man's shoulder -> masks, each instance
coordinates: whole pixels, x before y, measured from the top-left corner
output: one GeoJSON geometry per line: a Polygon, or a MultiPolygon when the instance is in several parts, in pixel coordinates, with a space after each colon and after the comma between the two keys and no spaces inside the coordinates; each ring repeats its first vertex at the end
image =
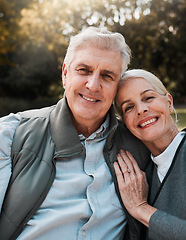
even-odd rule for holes
{"type": "Polygon", "coordinates": [[[144,169],[145,168],[147,163],[149,160],[150,152],[142,142],[132,134],[122,122],[119,122],[118,125],[115,136],[115,140],[114,140],[117,145],[118,151],[121,149],[129,151],[137,161],[140,167],[140,168],[144,169]]]}
{"type": "Polygon", "coordinates": [[[124,123],[119,120],[118,121],[118,126],[116,130],[116,136],[118,139],[118,136],[121,141],[122,141],[127,139],[128,141],[132,140],[130,141],[139,141],[128,129],[124,124],[124,123]]]}
{"type": "Polygon", "coordinates": [[[45,118],[49,117],[50,113],[55,109],[56,105],[53,105],[53,106],[41,108],[42,109],[36,109],[28,110],[21,112],[19,112],[20,115],[22,119],[25,118],[45,118]]]}
{"type": "Polygon", "coordinates": [[[119,121],[115,136],[118,141],[122,145],[127,147],[132,145],[132,147],[139,147],[143,146],[144,148],[144,144],[128,130],[128,128],[120,121],[119,121]]]}
{"type": "Polygon", "coordinates": [[[28,154],[28,152],[32,152],[36,154],[38,154],[40,150],[38,149],[42,146],[48,142],[51,137],[49,125],[50,125],[50,114],[55,108],[55,106],[50,106],[52,107],[48,107],[40,109],[29,110],[22,112],[19,113],[21,117],[21,119],[18,126],[17,126],[13,140],[12,148],[11,153],[12,151],[12,156],[18,153],[24,149],[25,154],[29,155],[28,154]]]}

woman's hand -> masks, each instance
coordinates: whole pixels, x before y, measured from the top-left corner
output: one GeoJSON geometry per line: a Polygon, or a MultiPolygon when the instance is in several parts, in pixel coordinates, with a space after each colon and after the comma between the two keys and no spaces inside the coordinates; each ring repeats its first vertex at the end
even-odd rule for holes
{"type": "Polygon", "coordinates": [[[149,225],[149,221],[151,216],[157,209],[154,208],[149,205],[148,205],[147,201],[148,191],[148,186],[145,173],[141,171],[137,163],[133,157],[128,151],[124,152],[125,151],[121,150],[117,157],[118,163],[114,162],[114,166],[117,178],[119,188],[122,200],[128,212],[135,218],[140,221],[147,226],[149,225]]]}

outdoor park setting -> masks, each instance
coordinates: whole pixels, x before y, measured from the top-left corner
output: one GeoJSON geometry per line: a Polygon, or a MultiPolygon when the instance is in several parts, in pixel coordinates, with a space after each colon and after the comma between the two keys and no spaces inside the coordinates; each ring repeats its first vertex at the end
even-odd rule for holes
{"type": "Polygon", "coordinates": [[[180,130],[184,129],[185,127],[186,129],[186,107],[180,109],[176,109],[176,111],[178,115],[178,123],[177,124],[180,130]]]}
{"type": "Polygon", "coordinates": [[[94,26],[107,27],[108,30],[120,32],[125,38],[127,43],[132,51],[132,60],[129,68],[141,68],[152,72],[160,78],[173,96],[175,106],[178,116],[178,125],[181,130],[186,126],[186,35],[186,0],[78,0],[74,1],[66,0],[0,0],[0,116],[28,109],[38,108],[54,104],[63,96],[63,89],[61,81],[61,69],[63,60],[70,37],[76,34],[80,31],[88,26],[94,26]]]}

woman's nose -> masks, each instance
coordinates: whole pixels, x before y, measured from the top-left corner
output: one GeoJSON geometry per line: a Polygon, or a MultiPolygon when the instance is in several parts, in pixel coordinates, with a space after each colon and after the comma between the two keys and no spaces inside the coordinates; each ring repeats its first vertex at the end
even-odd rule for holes
{"type": "Polygon", "coordinates": [[[142,115],[140,114],[144,113],[148,111],[148,107],[144,104],[140,104],[142,105],[138,106],[137,113],[138,115],[142,115]]]}

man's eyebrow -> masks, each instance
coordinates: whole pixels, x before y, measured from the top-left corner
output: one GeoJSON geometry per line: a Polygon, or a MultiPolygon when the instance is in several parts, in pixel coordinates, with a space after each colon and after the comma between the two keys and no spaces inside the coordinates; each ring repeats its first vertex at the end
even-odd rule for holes
{"type": "Polygon", "coordinates": [[[93,67],[91,66],[83,63],[79,63],[79,65],[78,63],[76,67],[83,67],[91,69],[93,67]]]}
{"type": "Polygon", "coordinates": [[[107,74],[112,75],[115,77],[117,77],[119,75],[114,72],[109,70],[102,70],[102,72],[107,74]]]}
{"type": "MultiPolygon", "coordinates": [[[[112,75],[113,77],[117,77],[119,75],[114,72],[106,69],[104,69],[100,71],[103,72],[101,73],[112,75]]],[[[79,67],[84,67],[91,70],[92,68],[93,70],[93,67],[84,63],[78,63],[76,67],[76,68],[79,67]]]]}

